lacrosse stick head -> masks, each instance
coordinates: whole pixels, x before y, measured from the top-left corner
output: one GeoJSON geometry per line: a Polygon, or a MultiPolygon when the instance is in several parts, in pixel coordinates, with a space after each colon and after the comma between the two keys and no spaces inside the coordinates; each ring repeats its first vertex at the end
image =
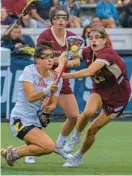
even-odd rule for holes
{"type": "Polygon", "coordinates": [[[66,56],[68,60],[72,58],[84,45],[84,39],[82,37],[78,36],[70,36],[66,38],[66,43],[67,47],[66,56]]]}

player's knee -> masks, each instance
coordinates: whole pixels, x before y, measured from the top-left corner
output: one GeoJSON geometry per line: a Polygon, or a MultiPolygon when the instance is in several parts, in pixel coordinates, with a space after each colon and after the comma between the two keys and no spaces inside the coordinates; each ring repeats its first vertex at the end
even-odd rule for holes
{"type": "Polygon", "coordinates": [[[55,143],[50,143],[46,145],[43,149],[44,154],[49,154],[54,152],[55,150],[55,143]]]}
{"type": "Polygon", "coordinates": [[[95,110],[93,109],[89,109],[91,110],[85,111],[83,113],[84,117],[88,118],[94,115],[95,114],[95,110]]]}
{"type": "Polygon", "coordinates": [[[70,117],[69,120],[74,121],[76,122],[77,120],[79,115],[74,115],[70,117]]]}
{"type": "Polygon", "coordinates": [[[89,136],[90,135],[94,135],[98,132],[100,128],[98,126],[96,127],[90,127],[88,130],[87,135],[89,136]]]}

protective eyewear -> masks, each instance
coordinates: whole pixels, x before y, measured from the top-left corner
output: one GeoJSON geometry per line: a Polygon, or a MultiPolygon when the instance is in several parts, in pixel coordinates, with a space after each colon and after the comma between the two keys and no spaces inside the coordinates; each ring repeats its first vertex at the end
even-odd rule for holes
{"type": "Polygon", "coordinates": [[[42,53],[40,57],[42,59],[53,59],[54,58],[54,54],[52,53],[50,54],[42,53]]]}
{"type": "Polygon", "coordinates": [[[56,15],[52,18],[55,20],[57,20],[61,19],[65,21],[68,21],[69,17],[68,19],[68,15],[60,14],[56,15]]]}

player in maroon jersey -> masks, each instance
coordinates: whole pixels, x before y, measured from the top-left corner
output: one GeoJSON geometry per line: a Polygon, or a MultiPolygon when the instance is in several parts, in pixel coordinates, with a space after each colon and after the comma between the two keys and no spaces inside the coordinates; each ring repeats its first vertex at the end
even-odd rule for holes
{"type": "MultiPolygon", "coordinates": [[[[52,27],[49,29],[44,30],[40,35],[37,41],[38,43],[42,41],[48,41],[52,42],[52,47],[53,47],[56,58],[56,62],[57,61],[57,57],[60,56],[61,53],[66,50],[66,38],[69,36],[75,36],[75,34],[65,29],[68,22],[69,16],[68,11],[62,6],[58,6],[51,10],[50,15],[50,20],[52,24],[52,27]]],[[[65,122],[61,131],[61,133],[58,138],[56,144],[56,153],[62,154],[61,155],[65,158],[67,158],[67,154],[65,153],[63,149],[66,138],[71,132],[75,126],[79,112],[78,105],[75,97],[70,87],[70,84],[68,79],[67,79],[65,80],[64,80],[61,92],[59,98],[58,104],[65,114],[67,118],[65,122]],[[74,108],[74,112],[73,110],[74,108]]],[[[67,66],[67,67],[65,70],[65,72],[69,72],[69,67],[75,67],[80,65],[80,59],[72,60],[68,61],[67,66]]]]}
{"type": "MultiPolygon", "coordinates": [[[[76,130],[71,139],[75,137],[79,139],[81,133],[86,126],[90,117],[95,114],[98,109],[102,109],[100,113],[97,117],[91,124],[87,131],[85,139],[81,147],[64,165],[64,167],[74,167],[78,166],[82,164],[82,157],[84,153],[88,151],[94,142],[96,133],[113,119],[121,114],[128,103],[131,92],[130,84],[128,78],[127,79],[126,67],[123,60],[111,47],[107,46],[107,35],[104,28],[92,28],[88,34],[90,42],[90,47],[84,48],[80,53],[86,61],[88,68],[76,72],[68,73],[64,73],[62,78],[77,78],[90,77],[93,81],[93,89],[90,96],[88,98],[86,106],[84,110],[80,115],[76,126],[76,130]]],[[[69,141],[70,145],[69,146],[69,152],[71,152],[76,143],[72,141],[73,142],[69,141]]],[[[65,60],[65,56],[61,61],[61,66],[65,60]]]]}

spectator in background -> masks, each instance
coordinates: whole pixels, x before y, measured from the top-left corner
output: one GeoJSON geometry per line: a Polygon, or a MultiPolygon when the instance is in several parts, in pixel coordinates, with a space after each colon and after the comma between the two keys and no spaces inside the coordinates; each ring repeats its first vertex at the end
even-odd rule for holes
{"type": "Polygon", "coordinates": [[[7,36],[2,39],[2,43],[1,46],[7,48],[9,48],[12,52],[14,54],[16,50],[26,45],[26,46],[33,47],[35,46],[33,41],[31,37],[28,35],[22,35],[21,27],[20,25],[16,25],[10,32],[8,35],[9,36],[7,36]]]}
{"type": "Polygon", "coordinates": [[[81,22],[80,18],[79,18],[75,16],[70,16],[67,26],[69,28],[81,28],[81,22]]]}
{"type": "Polygon", "coordinates": [[[85,46],[88,46],[89,44],[88,32],[91,30],[92,26],[90,25],[86,25],[88,26],[84,27],[82,34],[82,38],[83,38],[85,42],[85,46]]]}
{"type": "Polygon", "coordinates": [[[4,7],[0,9],[0,15],[1,25],[9,25],[13,23],[11,22],[15,21],[8,15],[7,11],[4,7]]]}
{"type": "Polygon", "coordinates": [[[95,16],[95,17],[92,18],[92,27],[101,27],[102,25],[100,18],[95,16]]]}
{"type": "Polygon", "coordinates": [[[27,28],[37,28],[37,24],[36,20],[32,19],[30,15],[28,14],[26,15],[22,18],[22,27],[27,28]]]}
{"type": "Polygon", "coordinates": [[[42,1],[37,1],[33,4],[31,6],[30,11],[31,17],[35,19],[37,22],[37,27],[40,28],[47,28],[51,26],[51,24],[49,18],[49,12],[51,8],[52,7],[58,4],[58,0],[40,0],[42,1]]]}
{"type": "Polygon", "coordinates": [[[111,0],[101,0],[97,3],[96,10],[96,16],[100,18],[103,26],[106,28],[114,28],[116,27],[116,23],[118,19],[118,15],[116,7],[109,1],[111,0]]]}
{"type": "Polygon", "coordinates": [[[80,15],[80,2],[77,0],[73,0],[71,3],[71,11],[72,15],[79,17],[80,15]]]}
{"type": "Polygon", "coordinates": [[[131,28],[132,26],[132,0],[126,0],[128,1],[124,1],[123,4],[123,8],[119,17],[119,22],[121,25],[123,27],[128,28],[126,27],[131,28]]]}
{"type": "Polygon", "coordinates": [[[22,12],[23,9],[26,5],[28,0],[2,0],[2,6],[6,8],[9,15],[10,14],[18,17],[22,12]]]}

